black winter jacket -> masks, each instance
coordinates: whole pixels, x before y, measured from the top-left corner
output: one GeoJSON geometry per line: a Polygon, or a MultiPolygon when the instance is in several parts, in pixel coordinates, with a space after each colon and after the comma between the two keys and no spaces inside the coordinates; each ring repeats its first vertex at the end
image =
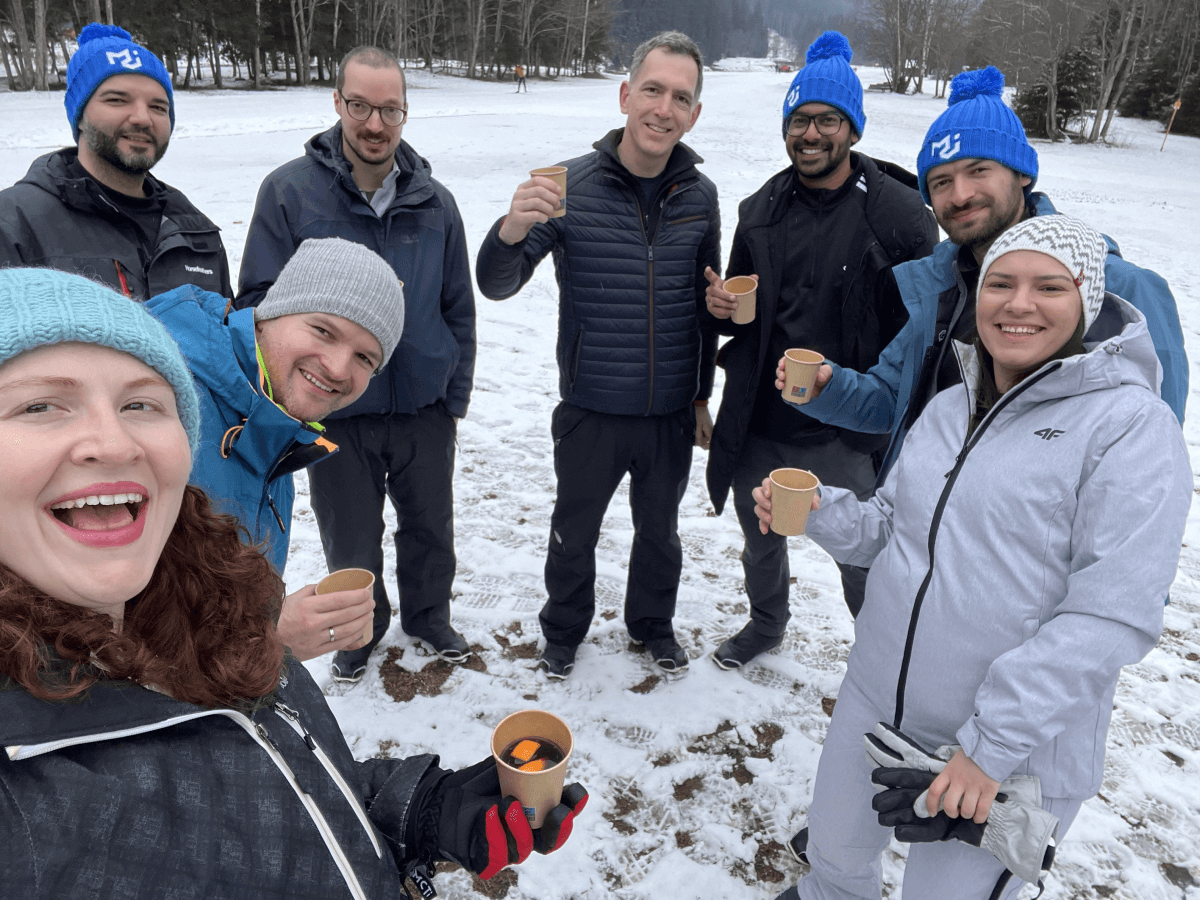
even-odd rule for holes
{"type": "Polygon", "coordinates": [[[527,282],[544,256],[553,251],[560,296],[557,354],[562,399],[580,407],[604,413],[626,415],[660,415],[674,412],[711,394],[716,341],[705,306],[705,266],[720,267],[720,226],[716,187],[694,167],[702,159],[683,144],[677,145],[668,161],[657,199],[661,211],[655,234],[646,234],[641,213],[641,188],[616,155],[624,129],[616,129],[594,144],[595,152],[567,162],[567,215],[535,226],[523,242],[509,247],[498,238],[499,221],[486,237],[478,255],[476,274],[481,291],[492,300],[511,297],[527,282]]]}
{"type": "Polygon", "coordinates": [[[225,297],[233,297],[228,262],[218,227],[190,203],[182,193],[147,174],[146,185],[162,204],[163,216],[156,245],[150,258],[143,258],[141,232],[135,221],[106,197],[96,182],[88,177],[72,177],[69,171],[79,152],[74,146],[35,159],[24,179],[0,193],[0,267],[43,267],[84,275],[140,301],[190,283],[225,297]]]}
{"type": "Polygon", "coordinates": [[[324,698],[304,667],[293,660],[279,689],[249,715],[227,709],[204,709],[127,682],[101,681],[80,701],[44,702],[0,677],[0,794],[0,894],[7,897],[89,900],[181,900],[387,898],[402,896],[399,869],[413,852],[403,844],[414,791],[438,758],[426,755],[399,760],[355,761],[324,698]]]}
{"type": "Polygon", "coordinates": [[[304,239],[338,237],[365,245],[385,259],[404,283],[405,311],[402,339],[381,375],[372,379],[362,398],[328,416],[333,419],[359,415],[415,414],[417,410],[443,400],[448,411],[459,419],[466,415],[471,392],[476,351],[475,306],[462,219],[450,191],[431,177],[431,165],[402,140],[396,152],[397,166],[413,173],[381,218],[372,209],[352,179],[351,170],[342,153],[341,123],[307,141],[305,155],[276,169],[261,184],[240,269],[238,307],[256,306],[304,239]]]}
{"type": "MultiPolygon", "coordinates": [[[[881,351],[902,327],[906,316],[891,271],[892,265],[929,255],[937,242],[937,223],[920,198],[915,176],[892,164],[853,153],[866,178],[867,198],[864,215],[855,233],[824,235],[830,245],[855,246],[858,263],[841,296],[827,298],[840,306],[843,338],[835,362],[863,372],[875,364],[881,351]]],[[[774,367],[778,361],[765,359],[774,322],[786,249],[784,223],[797,181],[791,167],[778,173],[739,206],[739,220],[732,245],[728,272],[759,275],[755,320],[743,326],[709,316],[719,331],[734,337],[720,349],[719,359],[726,376],[720,408],[715,424],[707,472],[710,495],[717,513],[722,512],[747,432],[764,365],[774,367]]]]}

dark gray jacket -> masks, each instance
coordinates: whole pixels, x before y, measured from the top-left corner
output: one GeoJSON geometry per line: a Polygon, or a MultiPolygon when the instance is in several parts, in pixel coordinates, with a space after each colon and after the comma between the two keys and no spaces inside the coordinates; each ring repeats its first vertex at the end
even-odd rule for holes
{"type": "Polygon", "coordinates": [[[403,141],[396,151],[397,166],[413,174],[381,218],[358,190],[342,151],[341,123],[309,140],[305,155],[276,169],[262,182],[248,233],[240,271],[238,307],[257,306],[303,239],[338,237],[365,245],[388,261],[405,287],[405,313],[402,339],[382,373],[371,381],[363,397],[328,417],[333,419],[366,414],[409,414],[442,400],[453,417],[464,417],[470,400],[476,351],[474,299],[462,219],[451,193],[431,176],[431,166],[403,141]]]}
{"type": "Polygon", "coordinates": [[[659,415],[674,412],[711,393],[716,343],[705,305],[705,266],[720,270],[720,219],[715,185],[695,168],[702,159],[683,144],[677,145],[668,161],[657,199],[660,209],[656,231],[648,235],[643,224],[640,187],[616,155],[624,129],[616,129],[594,144],[595,152],[567,162],[567,215],[533,227],[525,240],[511,247],[499,240],[497,221],[481,246],[475,270],[480,290],[491,299],[506,299],[528,282],[541,258],[553,251],[560,296],[557,354],[562,399],[580,407],[608,414],[659,415]]]}
{"type": "Polygon", "coordinates": [[[412,799],[420,779],[436,762],[436,756],[356,762],[321,692],[302,665],[292,660],[279,689],[249,715],[229,709],[203,709],[125,681],[99,681],[82,701],[43,702],[0,677],[0,798],[0,893],[5,897],[110,900],[174,898],[178,900],[394,898],[401,896],[399,869],[413,852],[403,844],[412,799]]]}
{"type": "Polygon", "coordinates": [[[145,258],[140,230],[134,220],[108,200],[96,182],[88,177],[72,177],[68,169],[78,156],[74,146],[35,159],[24,179],[0,193],[0,267],[45,267],[79,274],[100,282],[139,301],[190,283],[225,297],[232,297],[228,262],[217,226],[197,210],[181,192],[147,175],[145,184],[162,203],[163,215],[155,248],[149,258],[145,258]]]}

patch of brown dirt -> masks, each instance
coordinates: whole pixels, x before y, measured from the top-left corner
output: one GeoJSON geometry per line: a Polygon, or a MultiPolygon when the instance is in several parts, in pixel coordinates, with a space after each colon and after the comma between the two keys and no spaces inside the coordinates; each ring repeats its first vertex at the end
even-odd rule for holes
{"type": "Polygon", "coordinates": [[[701,775],[696,775],[679,784],[674,785],[673,797],[677,801],[691,800],[703,784],[703,779],[701,775]]]}
{"type": "Polygon", "coordinates": [[[651,674],[641,682],[628,690],[638,694],[648,694],[660,683],[661,679],[657,675],[651,674]]]}
{"type": "Polygon", "coordinates": [[[783,881],[785,876],[774,865],[777,856],[784,851],[782,844],[773,840],[765,843],[760,844],[755,856],[755,875],[760,882],[776,883],[783,881]]]}
{"type": "MultiPolygon", "coordinates": [[[[395,702],[409,702],[418,694],[431,697],[439,695],[442,687],[456,668],[442,659],[436,659],[416,672],[410,672],[399,666],[398,661],[403,655],[403,648],[390,647],[387,652],[387,656],[380,666],[380,672],[385,690],[395,702]]],[[[473,661],[478,661],[478,666],[484,666],[477,654],[464,665],[477,671],[486,671],[486,667],[478,668],[469,664],[473,661]]]]}
{"type": "Polygon", "coordinates": [[[675,834],[675,840],[677,848],[684,849],[693,846],[694,840],[689,832],[683,831],[677,831],[675,834]]]}
{"type": "Polygon", "coordinates": [[[672,754],[668,752],[664,752],[651,761],[652,767],[662,767],[672,764],[675,760],[672,754]]]}
{"type": "Polygon", "coordinates": [[[827,716],[832,716],[836,703],[836,698],[826,697],[822,699],[821,704],[822,709],[827,716]]]}

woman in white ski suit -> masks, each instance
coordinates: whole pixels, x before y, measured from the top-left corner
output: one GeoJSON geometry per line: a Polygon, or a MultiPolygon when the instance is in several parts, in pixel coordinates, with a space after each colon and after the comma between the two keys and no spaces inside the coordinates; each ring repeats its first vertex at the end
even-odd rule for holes
{"type": "MultiPolygon", "coordinates": [[[[1106,732],[1120,668],[1144,658],[1162,632],[1164,600],[1175,575],[1192,489],[1191,467],[1179,424],[1158,393],[1160,367],[1141,312],[1103,289],[1103,242],[1095,232],[1063,216],[1030,219],[1001,234],[983,263],[980,286],[994,261],[1014,249],[1034,249],[1070,264],[1082,286],[1084,353],[1047,360],[997,399],[968,436],[980,380],[977,348],[959,345],[965,383],[938,394],[909,433],[897,463],[873,499],[860,503],[850,491],[822,486],[820,504],[808,519],[807,534],[839,562],[871,568],[846,674],[821,757],[808,823],[811,872],[782,897],[815,900],[881,897],[880,856],[893,831],[878,824],[863,736],[882,720],[927,749],[956,744],[993,781],[1027,773],[1040,778],[1043,807],[1059,818],[1059,840],[1086,799],[1097,793],[1102,780],[1106,732]]],[[[954,841],[910,844],[903,895],[910,900],[970,900],[1014,896],[1020,881],[996,888],[1005,866],[985,850],[954,841]]],[[[760,517],[770,510],[760,488],[760,517]]]]}

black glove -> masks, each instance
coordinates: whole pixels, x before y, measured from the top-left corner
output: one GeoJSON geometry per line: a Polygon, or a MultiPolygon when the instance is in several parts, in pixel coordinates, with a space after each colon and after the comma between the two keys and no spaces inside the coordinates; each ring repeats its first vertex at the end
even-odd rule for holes
{"type": "Polygon", "coordinates": [[[468,768],[444,774],[434,789],[430,805],[436,808],[438,856],[458,863],[486,880],[508,865],[522,863],[534,849],[543,854],[557,850],[570,836],[575,815],[582,811],[588,799],[587,791],[577,783],[564,788],[562,802],[548,813],[541,829],[532,831],[521,804],[514,797],[502,797],[494,758],[489,757],[468,768]]]}
{"type": "Polygon", "coordinates": [[[914,843],[957,840],[989,851],[1018,877],[1031,884],[1043,881],[1054,860],[1058,819],[1041,807],[1040,781],[1034,776],[1014,776],[1002,783],[984,823],[978,824],[968,817],[952,818],[942,811],[930,817],[925,796],[937,773],[920,769],[881,766],[872,771],[871,781],[882,789],[872,800],[880,825],[894,829],[897,840],[914,843]]]}

